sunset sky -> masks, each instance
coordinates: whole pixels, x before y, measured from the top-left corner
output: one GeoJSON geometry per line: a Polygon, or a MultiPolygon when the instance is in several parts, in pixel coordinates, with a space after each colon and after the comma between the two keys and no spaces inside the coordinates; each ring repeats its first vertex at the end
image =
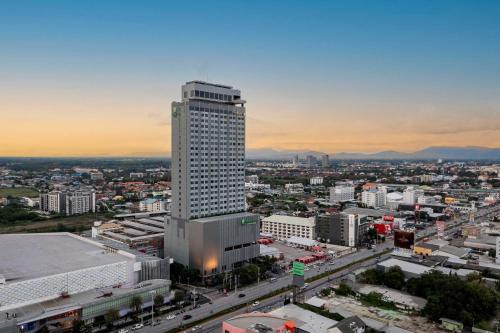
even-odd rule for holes
{"type": "Polygon", "coordinates": [[[170,102],[180,99],[180,85],[195,79],[231,85],[241,90],[247,102],[247,148],[266,148],[336,152],[372,152],[384,150],[414,151],[431,145],[500,147],[500,1],[285,1],[243,0],[219,1],[69,1],[1,0],[0,5],[0,156],[167,156],[170,151],[170,102]]]}

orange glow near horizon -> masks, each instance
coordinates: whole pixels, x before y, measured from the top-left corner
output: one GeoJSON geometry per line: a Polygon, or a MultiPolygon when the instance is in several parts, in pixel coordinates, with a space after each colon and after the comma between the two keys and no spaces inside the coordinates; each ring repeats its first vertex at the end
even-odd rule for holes
{"type": "MultiPolygon", "coordinates": [[[[332,153],[344,151],[351,152],[374,152],[388,150],[411,152],[430,146],[477,146],[500,147],[500,119],[492,114],[477,115],[469,120],[466,114],[447,109],[437,110],[416,106],[411,120],[406,114],[398,111],[400,106],[396,105],[368,113],[364,109],[370,105],[348,107],[344,105],[315,105],[310,112],[304,112],[302,103],[293,104],[283,109],[278,105],[265,105],[266,100],[260,104],[254,101],[247,106],[247,149],[310,150],[332,153]]],[[[101,104],[99,100],[75,107],[79,101],[42,101],[35,103],[16,101],[0,105],[1,114],[0,156],[38,156],[42,157],[89,156],[168,156],[170,152],[170,124],[169,99],[163,101],[126,103],[115,101],[101,104]]]]}

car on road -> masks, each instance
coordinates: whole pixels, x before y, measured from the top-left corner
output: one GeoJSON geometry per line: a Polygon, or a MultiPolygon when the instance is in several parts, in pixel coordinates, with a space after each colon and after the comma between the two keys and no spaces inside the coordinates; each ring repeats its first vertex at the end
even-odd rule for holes
{"type": "Polygon", "coordinates": [[[120,333],[127,333],[130,332],[126,329],[121,329],[117,332],[120,333]]]}
{"type": "Polygon", "coordinates": [[[188,320],[192,318],[192,315],[187,314],[183,316],[183,320],[188,320]]]}
{"type": "Polygon", "coordinates": [[[167,320],[171,320],[176,318],[176,315],[174,314],[172,314],[166,317],[167,320]]]}
{"type": "Polygon", "coordinates": [[[144,325],[140,323],[133,325],[131,329],[134,330],[138,330],[144,327],[144,325]]]}
{"type": "Polygon", "coordinates": [[[261,303],[258,301],[256,301],[252,303],[252,307],[255,307],[259,305],[261,303]]]}
{"type": "Polygon", "coordinates": [[[241,293],[237,296],[240,298],[242,298],[246,296],[245,294],[241,293]]]}

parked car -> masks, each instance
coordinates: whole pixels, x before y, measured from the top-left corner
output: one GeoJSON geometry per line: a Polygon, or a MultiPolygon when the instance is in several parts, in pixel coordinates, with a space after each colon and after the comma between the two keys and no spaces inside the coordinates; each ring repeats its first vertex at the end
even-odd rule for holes
{"type": "Polygon", "coordinates": [[[144,327],[144,325],[140,323],[133,325],[131,329],[134,330],[138,330],[144,327]]]}
{"type": "Polygon", "coordinates": [[[187,314],[183,316],[183,320],[188,320],[192,318],[192,315],[187,314]]]}
{"type": "Polygon", "coordinates": [[[126,329],[120,329],[118,333],[127,333],[130,332],[126,329]]]}
{"type": "Polygon", "coordinates": [[[167,320],[171,320],[176,318],[176,315],[174,314],[172,314],[166,317],[167,320]]]}
{"type": "Polygon", "coordinates": [[[241,293],[237,296],[240,298],[242,298],[246,296],[245,294],[241,293]]]}
{"type": "Polygon", "coordinates": [[[260,304],[259,301],[254,301],[256,302],[253,302],[252,306],[255,307],[259,305],[260,304]]]}

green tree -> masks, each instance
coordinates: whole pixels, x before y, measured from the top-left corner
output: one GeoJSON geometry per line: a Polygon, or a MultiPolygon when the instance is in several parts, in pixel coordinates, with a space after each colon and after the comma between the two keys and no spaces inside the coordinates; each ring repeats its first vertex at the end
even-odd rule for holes
{"type": "Polygon", "coordinates": [[[104,316],[105,318],[106,324],[110,327],[112,327],[115,321],[119,320],[120,318],[119,310],[115,309],[109,309],[104,316]]]}
{"type": "Polygon", "coordinates": [[[75,333],[91,333],[92,331],[92,327],[91,325],[87,325],[81,320],[74,320],[73,323],[72,332],[75,333]]]}
{"type": "Polygon", "coordinates": [[[143,301],[142,297],[137,295],[138,296],[133,296],[130,302],[130,308],[134,310],[136,312],[140,312],[142,308],[143,302],[143,301]]]}
{"type": "Polygon", "coordinates": [[[336,294],[342,296],[348,296],[353,294],[353,292],[352,290],[347,284],[341,283],[337,289],[335,291],[336,294]]]}
{"type": "Polygon", "coordinates": [[[252,283],[257,282],[257,278],[259,271],[259,269],[257,265],[253,264],[249,264],[234,270],[234,274],[238,276],[238,284],[241,285],[247,285],[252,283]]]}
{"type": "Polygon", "coordinates": [[[410,279],[407,283],[407,289],[410,294],[425,298],[428,302],[422,312],[433,320],[437,320],[441,317],[445,317],[460,321],[467,325],[472,325],[472,321],[477,322],[488,319],[495,315],[499,299],[498,294],[493,290],[487,287],[484,282],[478,279],[470,279],[462,280],[455,275],[446,275],[437,271],[433,271],[416,278],[410,279]]]}
{"type": "Polygon", "coordinates": [[[325,288],[323,289],[322,289],[320,293],[321,293],[322,296],[326,297],[330,295],[332,291],[331,288],[325,288]]]}
{"type": "Polygon", "coordinates": [[[180,290],[175,290],[174,295],[174,302],[177,304],[182,301],[183,301],[185,297],[185,293],[184,291],[179,289],[180,290]]]}
{"type": "Polygon", "coordinates": [[[161,294],[156,294],[154,297],[153,301],[154,305],[155,308],[159,308],[159,307],[163,306],[164,302],[164,296],[161,294]]]}
{"type": "Polygon", "coordinates": [[[405,277],[403,272],[399,266],[392,266],[383,276],[383,282],[387,287],[396,289],[400,290],[404,287],[405,283],[405,277]]]}
{"type": "Polygon", "coordinates": [[[384,284],[383,283],[384,277],[384,273],[380,270],[376,268],[372,268],[374,269],[369,269],[360,274],[360,281],[363,283],[378,285],[384,284]]]}

